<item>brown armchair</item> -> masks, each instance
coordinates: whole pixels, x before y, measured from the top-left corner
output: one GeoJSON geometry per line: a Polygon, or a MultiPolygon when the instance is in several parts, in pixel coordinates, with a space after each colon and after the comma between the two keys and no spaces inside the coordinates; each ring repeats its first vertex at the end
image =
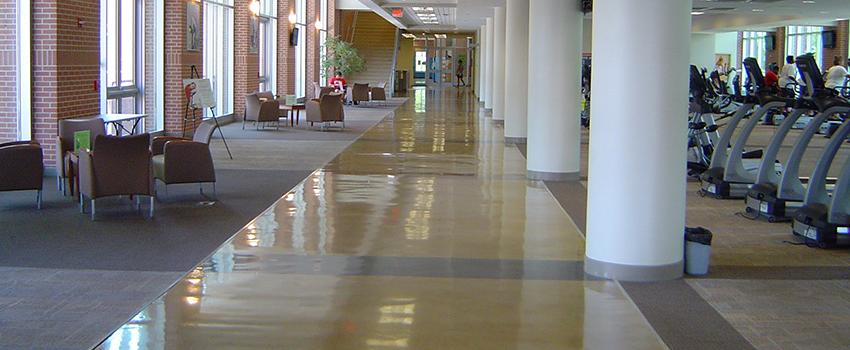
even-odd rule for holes
{"type": "Polygon", "coordinates": [[[75,194],[74,193],[76,158],[73,154],[74,140],[74,133],[80,131],[89,130],[91,133],[91,143],[92,145],[97,136],[106,135],[106,129],[103,120],[98,117],[93,118],[81,119],[67,119],[59,120],[56,152],[55,159],[55,166],[57,174],[57,181],[60,190],[67,194],[66,185],[70,188],[71,195],[75,194]]]}
{"type": "Polygon", "coordinates": [[[351,96],[351,101],[355,104],[361,102],[365,102],[370,100],[369,95],[369,84],[363,84],[355,83],[353,86],[351,96]]]}
{"type": "Polygon", "coordinates": [[[313,99],[307,102],[306,107],[306,121],[310,122],[311,126],[315,123],[322,123],[322,129],[323,131],[327,123],[334,122],[342,122],[342,127],[345,128],[344,115],[344,110],[342,102],[342,96],[339,94],[329,94],[317,99],[313,99]]]}
{"type": "MultiPolygon", "coordinates": [[[[89,198],[91,202],[91,217],[93,221],[96,213],[95,199],[111,196],[149,196],[150,201],[149,214],[153,219],[154,211],[154,196],[151,166],[150,137],[149,133],[125,137],[99,136],[95,139],[92,151],[80,151],[79,160],[80,202],[81,212],[85,212],[85,198],[89,198]]],[[[139,198],[137,197],[137,208],[139,205],[139,198]]]]}
{"type": "Polygon", "coordinates": [[[204,121],[195,131],[194,136],[191,140],[177,137],[157,137],[153,139],[151,148],[153,156],[152,161],[154,178],[163,182],[166,187],[170,184],[201,183],[201,194],[203,195],[202,183],[212,183],[214,196],[216,179],[214,166],[209,146],[212,135],[217,126],[212,121],[204,121]]]}
{"type": "Polygon", "coordinates": [[[5,191],[22,191],[33,190],[37,191],[37,208],[41,210],[42,202],[42,189],[44,169],[42,149],[38,143],[33,141],[20,141],[0,144],[0,186],[0,192],[5,191]]]}
{"type": "Polygon", "coordinates": [[[242,129],[244,130],[246,120],[247,121],[253,121],[259,131],[259,124],[262,123],[265,128],[265,123],[276,122],[279,129],[279,118],[280,112],[279,105],[279,101],[275,99],[271,93],[253,93],[245,96],[245,114],[243,120],[242,129]],[[265,101],[261,101],[262,97],[265,101]]]}
{"type": "Polygon", "coordinates": [[[387,83],[385,82],[381,82],[375,86],[370,88],[370,97],[371,101],[381,101],[385,104],[387,100],[386,92],[385,90],[387,83]]]}

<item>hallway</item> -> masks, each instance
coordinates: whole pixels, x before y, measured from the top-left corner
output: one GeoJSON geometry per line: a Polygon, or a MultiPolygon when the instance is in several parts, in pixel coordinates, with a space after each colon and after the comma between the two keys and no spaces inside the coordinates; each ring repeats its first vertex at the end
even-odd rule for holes
{"type": "Polygon", "coordinates": [[[631,301],[616,282],[587,279],[583,271],[584,242],[579,230],[542,183],[526,181],[524,158],[516,147],[504,145],[502,130],[480,111],[474,97],[467,90],[414,90],[409,101],[275,203],[176,285],[111,336],[101,347],[155,349],[169,348],[292,349],[402,349],[617,349],[665,349],[631,301]]]}

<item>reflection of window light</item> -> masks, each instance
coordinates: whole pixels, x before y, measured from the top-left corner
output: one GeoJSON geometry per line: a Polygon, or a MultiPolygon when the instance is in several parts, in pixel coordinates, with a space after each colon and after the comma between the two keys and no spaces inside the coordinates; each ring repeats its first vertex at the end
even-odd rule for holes
{"type": "Polygon", "coordinates": [[[400,304],[398,305],[389,305],[381,306],[379,310],[383,314],[398,314],[411,315],[415,313],[415,304],[400,304]]]}
{"type": "Polygon", "coordinates": [[[379,320],[379,323],[384,324],[400,324],[411,325],[413,322],[413,317],[401,317],[382,315],[379,320]]]}
{"type": "Polygon", "coordinates": [[[367,339],[367,345],[371,346],[390,347],[404,348],[408,347],[408,338],[402,338],[398,339],[367,339]]]}
{"type": "Polygon", "coordinates": [[[199,303],[200,302],[200,298],[192,296],[185,297],[185,303],[188,305],[195,305],[199,303]]]}

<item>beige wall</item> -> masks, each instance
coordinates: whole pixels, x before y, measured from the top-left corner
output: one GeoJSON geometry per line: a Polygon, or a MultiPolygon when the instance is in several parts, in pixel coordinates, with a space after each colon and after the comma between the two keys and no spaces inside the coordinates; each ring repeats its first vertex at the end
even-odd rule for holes
{"type": "Polygon", "coordinates": [[[413,81],[414,61],[415,52],[413,43],[413,39],[408,39],[402,38],[400,42],[396,65],[396,70],[403,71],[408,71],[408,88],[412,85],[413,81]]]}

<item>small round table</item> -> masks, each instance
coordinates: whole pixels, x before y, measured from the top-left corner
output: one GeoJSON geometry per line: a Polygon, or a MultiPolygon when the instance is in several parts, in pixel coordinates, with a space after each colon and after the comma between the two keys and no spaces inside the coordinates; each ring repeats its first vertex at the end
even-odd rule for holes
{"type": "Polygon", "coordinates": [[[292,105],[280,104],[280,110],[286,112],[289,117],[290,121],[290,126],[292,127],[299,123],[300,115],[300,111],[306,109],[306,104],[296,104],[292,105]]]}

